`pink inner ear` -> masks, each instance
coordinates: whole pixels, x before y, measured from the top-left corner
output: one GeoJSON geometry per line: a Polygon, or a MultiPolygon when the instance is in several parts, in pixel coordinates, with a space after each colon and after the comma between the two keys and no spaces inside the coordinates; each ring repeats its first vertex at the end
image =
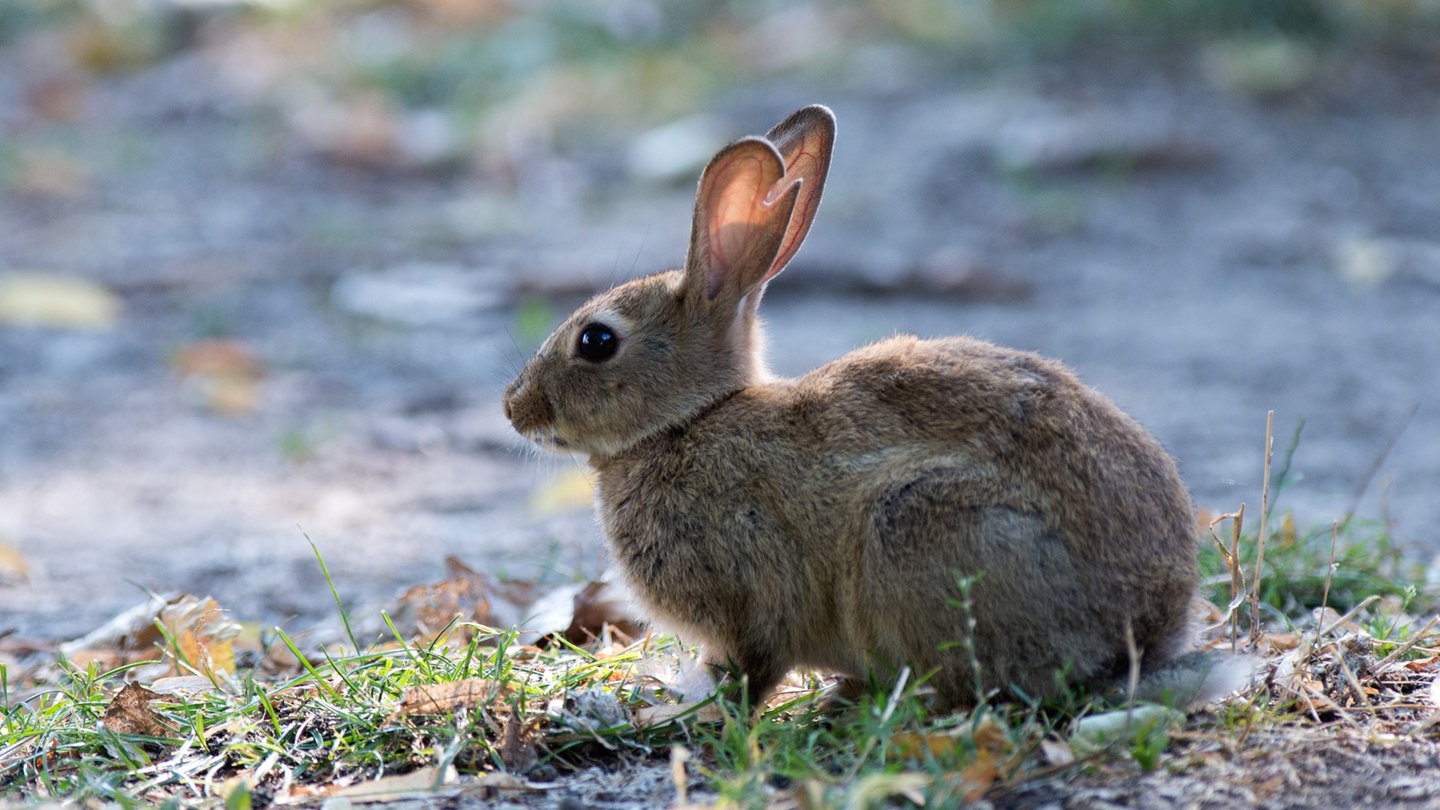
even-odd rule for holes
{"type": "Polygon", "coordinates": [[[766,202],[756,194],[747,199],[744,188],[725,195],[717,207],[711,223],[711,248],[713,261],[727,272],[734,269],[735,263],[744,253],[750,241],[750,234],[764,221],[766,202]]]}
{"type": "Polygon", "coordinates": [[[769,189],[759,186],[765,175],[764,153],[743,153],[732,156],[729,161],[712,169],[718,176],[714,198],[709,200],[708,232],[709,274],[707,296],[713,299],[750,247],[769,216],[773,199],[769,189]]]}

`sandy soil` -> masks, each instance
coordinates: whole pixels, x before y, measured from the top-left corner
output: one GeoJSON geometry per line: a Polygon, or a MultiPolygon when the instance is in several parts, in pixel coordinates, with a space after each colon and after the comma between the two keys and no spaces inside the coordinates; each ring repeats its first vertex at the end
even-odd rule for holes
{"type": "MultiPolygon", "coordinates": [[[[78,330],[0,325],[0,541],[24,560],[0,582],[0,630],[55,639],[81,634],[151,589],[210,593],[240,618],[297,629],[333,621],[334,608],[307,539],[320,548],[347,602],[363,606],[440,575],[447,553],[500,573],[561,580],[603,568],[602,545],[587,509],[536,506],[532,496],[574,465],[532,456],[499,417],[498,394],[534,339],[516,307],[545,300],[557,317],[586,289],[679,261],[686,241],[693,171],[667,182],[641,178],[619,158],[635,142],[613,132],[562,154],[537,155],[510,188],[472,174],[378,172],[338,166],[287,144],[271,121],[210,92],[202,69],[185,56],[136,74],[99,81],[78,123],[38,127],[23,114],[24,73],[0,67],[0,127],[22,155],[62,148],[82,173],[74,188],[42,193],[15,181],[0,189],[0,273],[31,271],[89,278],[120,298],[124,311],[111,329],[78,330]],[[251,406],[229,416],[212,408],[216,380],[177,371],[176,353],[215,336],[239,342],[264,366],[251,406]]],[[[715,107],[720,137],[759,130],[805,101],[829,102],[842,127],[825,204],[808,244],[767,300],[773,366],[794,374],[890,332],[971,333],[1060,357],[1148,425],[1175,454],[1200,506],[1220,511],[1259,502],[1265,411],[1275,409],[1280,449],[1301,419],[1306,423],[1293,468],[1304,480],[1280,498],[1304,523],[1327,524],[1350,508],[1355,490],[1369,482],[1359,513],[1392,521],[1394,534],[1426,559],[1440,549],[1440,409],[1440,148],[1440,102],[1423,67],[1359,61],[1286,98],[1263,99],[1215,85],[1185,60],[1164,69],[1072,65],[963,76],[917,74],[904,86],[775,86],[732,93],[715,107]],[[1401,426],[1405,429],[1375,475],[1369,471],[1401,426]]]]}

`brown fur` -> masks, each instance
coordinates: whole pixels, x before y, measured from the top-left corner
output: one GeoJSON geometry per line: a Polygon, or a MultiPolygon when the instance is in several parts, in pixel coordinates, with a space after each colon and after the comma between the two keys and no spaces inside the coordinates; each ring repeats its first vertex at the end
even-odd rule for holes
{"type": "Polygon", "coordinates": [[[808,107],[781,123],[765,138],[744,138],[717,154],[702,176],[686,268],[631,281],[590,301],[559,328],[506,392],[505,409],[516,429],[540,443],[586,454],[597,473],[600,513],[614,556],[654,618],[705,645],[707,661],[738,666],[755,697],[765,694],[795,665],[840,671],[854,688],[871,672],[886,678],[907,665],[930,681],[947,704],[973,700],[971,657],[959,644],[967,636],[957,577],[977,577],[972,585],[973,647],[984,688],[1051,696],[1070,683],[1106,685],[1128,668],[1127,626],[1148,667],[1180,652],[1197,578],[1192,507],[1172,460],[1145,430],[1057,362],[966,337],[929,341],[900,336],[854,352],[795,380],[771,379],[764,369],[756,308],[765,285],[798,248],[818,204],[833,137],[833,119],[823,107],[808,107]],[[619,336],[619,351],[601,363],[577,355],[577,335],[591,323],[604,323],[619,336]]]}

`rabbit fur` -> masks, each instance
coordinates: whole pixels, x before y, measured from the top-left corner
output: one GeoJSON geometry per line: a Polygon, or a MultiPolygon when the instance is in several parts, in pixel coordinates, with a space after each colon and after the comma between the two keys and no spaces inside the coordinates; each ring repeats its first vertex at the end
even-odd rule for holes
{"type": "Polygon", "coordinates": [[[1185,650],[1196,581],[1197,530],[1188,494],[1170,457],[1140,425],[1056,361],[963,336],[928,341],[902,335],[862,348],[796,379],[774,379],[765,368],[757,307],[766,285],[798,249],[818,208],[834,136],[834,118],[827,108],[812,105],[794,113],[764,137],[743,137],[718,153],[702,173],[685,267],[624,283],[584,304],[550,336],[504,394],[505,413],[519,432],[544,447],[584,454],[595,471],[600,518],[614,558],[652,619],[703,645],[705,661],[743,675],[752,700],[764,697],[792,667],[803,666],[839,672],[847,694],[909,666],[948,705],[966,705],[992,689],[1036,697],[1053,696],[1075,684],[1103,688],[1128,672],[1134,650],[1146,670],[1158,670],[1185,650]]]}

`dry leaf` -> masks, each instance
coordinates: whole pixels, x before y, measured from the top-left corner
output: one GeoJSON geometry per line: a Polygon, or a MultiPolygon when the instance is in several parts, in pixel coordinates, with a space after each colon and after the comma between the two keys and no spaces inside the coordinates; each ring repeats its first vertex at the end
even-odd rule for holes
{"type": "Polygon", "coordinates": [[[144,602],[118,614],[99,628],[80,638],[59,645],[59,652],[74,663],[78,656],[88,651],[122,652],[126,653],[141,651],[151,654],[162,637],[155,624],[160,611],[167,603],[167,599],[159,596],[152,596],[144,602]]]}
{"type": "Polygon", "coordinates": [[[212,340],[193,343],[179,350],[172,359],[172,367],[182,375],[199,380],[208,407],[217,413],[233,415],[252,412],[258,403],[260,389],[259,384],[264,375],[264,366],[252,351],[241,342],[230,340],[212,340]]]}
{"type": "Polygon", "coordinates": [[[680,703],[663,703],[657,706],[643,706],[635,711],[635,728],[653,728],[679,721],[703,722],[703,724],[716,724],[724,719],[724,713],[714,700],[686,700],[680,703]]]}
{"type": "Polygon", "coordinates": [[[1087,716],[1076,722],[1069,744],[1072,748],[1086,752],[1100,750],[1111,744],[1130,744],[1144,737],[1160,726],[1177,726],[1185,722],[1185,713],[1157,704],[1139,704],[1131,708],[1112,711],[1087,716]]]}
{"type": "Polygon", "coordinates": [[[1043,738],[1040,742],[1040,750],[1047,763],[1052,766],[1067,766],[1075,762],[1076,757],[1070,746],[1061,741],[1043,738]]]}
{"type": "Polygon", "coordinates": [[[974,803],[984,796],[1000,777],[1000,769],[995,755],[988,749],[981,749],[976,752],[975,760],[962,770],[959,791],[966,804],[974,803]]]}
{"type": "Polygon", "coordinates": [[[941,758],[952,754],[960,737],[955,731],[929,733],[909,732],[898,734],[893,738],[895,746],[902,757],[912,760],[921,760],[931,758],[941,758]]]}
{"type": "Polygon", "coordinates": [[[469,710],[508,694],[497,681],[478,678],[472,678],[454,682],[413,686],[406,689],[401,698],[400,713],[404,715],[431,714],[444,714],[469,710]]]}
{"type": "Polygon", "coordinates": [[[673,704],[663,704],[639,708],[633,712],[635,725],[640,729],[652,728],[679,721],[693,721],[703,723],[718,723],[724,719],[724,714],[719,705],[712,701],[690,701],[673,704]]]}
{"type": "Polygon", "coordinates": [[[977,752],[989,755],[993,758],[1005,758],[1013,749],[1004,728],[988,713],[976,726],[952,729],[940,732],[922,733],[912,732],[895,735],[896,745],[902,756],[917,760],[929,757],[939,759],[953,754],[962,741],[968,741],[977,752]]]}
{"type": "Polygon", "coordinates": [[[181,374],[216,377],[229,376],[259,377],[263,375],[263,365],[249,348],[241,342],[232,340],[207,340],[192,343],[178,350],[172,359],[172,367],[181,374]]]}
{"type": "Polygon", "coordinates": [[[104,625],[81,638],[59,645],[59,652],[76,665],[100,660],[113,666],[158,658],[157,649],[167,646],[166,633],[176,641],[178,649],[167,650],[176,657],[171,672],[182,675],[193,674],[182,667],[181,658],[203,674],[210,675],[235,671],[232,640],[240,633],[240,625],[225,617],[224,612],[212,599],[181,594],[173,597],[154,597],[117,615],[104,625]],[[157,623],[165,627],[165,634],[157,627],[157,623]]]}
{"type": "Polygon", "coordinates": [[[440,787],[456,782],[458,778],[453,766],[447,766],[442,773],[440,768],[431,766],[405,774],[384,777],[380,779],[343,788],[330,793],[330,797],[347,799],[354,803],[371,803],[392,802],[407,799],[424,799],[436,793],[440,787]]]}
{"type": "Polygon", "coordinates": [[[158,618],[174,643],[176,656],[174,666],[176,675],[190,674],[187,665],[208,676],[232,673],[236,670],[233,641],[241,632],[240,625],[227,617],[224,610],[211,598],[200,599],[189,595],[183,595],[161,609],[158,618]]]}
{"type": "Polygon", "coordinates": [[[883,801],[899,796],[918,806],[924,806],[924,790],[930,786],[932,779],[928,775],[916,773],[895,773],[891,774],[872,774],[861,778],[855,783],[851,792],[851,805],[858,807],[879,806],[883,801]]]}
{"type": "Polygon", "coordinates": [[[1420,672],[1428,669],[1440,661],[1440,654],[1426,659],[1420,659],[1404,662],[1403,666],[1415,672],[1420,672]]]}
{"type": "Polygon", "coordinates": [[[41,197],[67,199],[79,197],[90,185],[91,169],[75,156],[54,148],[39,147],[18,150],[14,157],[14,165],[11,184],[16,190],[41,197]]]}
{"type": "Polygon", "coordinates": [[[153,701],[162,699],[162,695],[140,686],[135,683],[129,683],[115,696],[107,707],[102,722],[105,728],[112,733],[160,737],[171,736],[175,731],[148,705],[153,701]]]}
{"type": "Polygon", "coordinates": [[[150,684],[150,690],[160,695],[168,695],[177,694],[186,695],[220,693],[220,691],[212,680],[208,677],[195,675],[183,675],[179,676],[170,676],[157,679],[150,684]]]}
{"type": "Polygon", "coordinates": [[[26,558],[19,550],[0,539],[0,585],[21,583],[29,581],[29,566],[26,558]]]}
{"type": "Polygon", "coordinates": [[[36,273],[12,273],[0,278],[0,325],[9,324],[87,329],[106,329],[113,325],[121,310],[120,300],[96,283],[83,279],[36,273]]]}
{"type": "Polygon", "coordinates": [[[74,73],[58,73],[39,79],[28,86],[24,94],[25,108],[33,115],[47,120],[75,122],[83,115],[89,90],[89,84],[74,73]]]}
{"type": "Polygon", "coordinates": [[[623,586],[618,586],[605,579],[597,579],[584,584],[573,597],[573,612],[571,622],[564,632],[565,639],[575,645],[589,644],[603,635],[607,626],[633,640],[644,634],[643,624],[629,594],[623,586]]]}
{"type": "Polygon", "coordinates": [[[513,772],[523,772],[531,769],[538,760],[537,743],[540,734],[540,718],[525,718],[522,713],[515,711],[504,716],[499,752],[501,760],[507,770],[513,772]]]}
{"type": "MultiPolygon", "coordinates": [[[[390,613],[392,622],[403,635],[411,635],[428,642],[457,622],[471,622],[483,625],[491,624],[490,602],[487,597],[487,580],[478,574],[462,575],[435,584],[415,586],[406,591],[390,613]]],[[[468,631],[462,631],[461,636],[468,639],[468,631]]]]}
{"type": "Polygon", "coordinates": [[[588,470],[569,468],[556,475],[548,484],[537,490],[530,499],[530,507],[533,512],[540,515],[546,515],[578,509],[590,508],[594,501],[594,475],[588,470]]]}

